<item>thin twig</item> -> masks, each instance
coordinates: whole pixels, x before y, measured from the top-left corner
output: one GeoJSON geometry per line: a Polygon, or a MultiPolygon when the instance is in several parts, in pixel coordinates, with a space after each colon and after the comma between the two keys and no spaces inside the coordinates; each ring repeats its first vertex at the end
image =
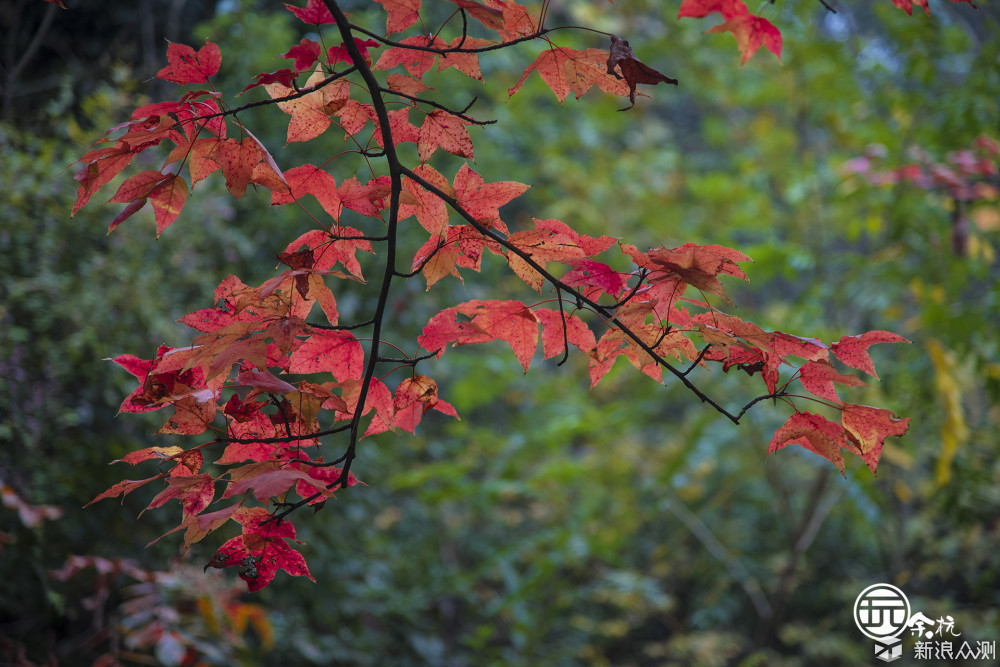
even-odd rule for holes
{"type": "Polygon", "coordinates": [[[610,321],[639,347],[652,357],[655,362],[669,371],[703,402],[707,403],[720,413],[735,423],[739,424],[739,419],[691,383],[683,373],[667,361],[618,318],[607,308],[599,304],[557,278],[534,260],[530,254],[525,252],[491,229],[483,225],[454,198],[406,167],[402,167],[403,174],[437,196],[483,235],[496,242],[525,261],[529,266],[543,276],[545,280],[556,288],[561,289],[575,297],[579,303],[585,303],[595,312],[610,321]]]}
{"type": "Polygon", "coordinates": [[[692,363],[686,370],[682,372],[685,376],[692,372],[694,368],[698,366],[710,348],[712,344],[708,344],[702,349],[696,358],[692,363]]]}
{"type": "Polygon", "coordinates": [[[668,507],[674,514],[727,570],[732,578],[739,583],[755,607],[760,618],[767,619],[773,615],[773,609],[761,586],[739,559],[729,552],[708,526],[675,495],[669,498],[668,507]]]}
{"type": "Polygon", "coordinates": [[[568,360],[569,350],[568,334],[566,318],[561,292],[557,286],[556,292],[562,326],[564,352],[563,357],[557,364],[557,366],[561,366],[568,360]]]}
{"type": "Polygon", "coordinates": [[[393,363],[411,366],[415,366],[419,362],[435,357],[441,351],[440,348],[428,354],[415,357],[392,358],[388,357],[379,357],[378,361],[382,363],[393,363]]]}
{"type": "Polygon", "coordinates": [[[469,124],[483,126],[497,123],[497,120],[492,120],[480,121],[464,113],[475,103],[476,97],[461,111],[456,111],[447,106],[431,100],[417,96],[408,94],[391,88],[380,86],[379,91],[403,97],[415,102],[435,107],[459,118],[469,124]]]}
{"type": "Polygon", "coordinates": [[[472,54],[481,53],[502,49],[512,45],[537,39],[545,35],[555,29],[541,29],[534,33],[511,40],[480,47],[469,48],[451,47],[433,47],[402,43],[391,40],[382,35],[355,24],[348,24],[351,30],[364,34],[389,47],[429,52],[437,54],[462,53],[472,54]]]}

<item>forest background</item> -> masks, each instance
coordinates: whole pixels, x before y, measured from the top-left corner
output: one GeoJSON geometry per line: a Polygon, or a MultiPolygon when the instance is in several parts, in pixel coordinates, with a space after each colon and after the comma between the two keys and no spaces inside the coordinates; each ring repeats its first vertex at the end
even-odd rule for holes
{"type": "MultiPolygon", "coordinates": [[[[280,4],[231,0],[46,3],[16,0],[3,7],[0,235],[0,580],[0,657],[87,665],[102,656],[149,664],[615,664],[859,664],[871,659],[871,643],[858,632],[850,615],[856,595],[873,582],[895,583],[929,616],[952,614],[968,637],[1000,641],[1000,464],[997,456],[1000,421],[1000,272],[996,252],[1000,229],[996,178],[962,202],[941,181],[872,183],[864,175],[910,164],[947,163],[983,135],[1000,139],[1000,8],[932,3],[933,16],[907,15],[887,2],[783,2],[761,9],[785,36],[781,62],[763,50],[741,68],[731,36],[705,35],[706,21],[676,20],[676,4],[642,0],[553,2],[548,24],[585,24],[627,36],[641,59],[681,81],[619,114],[620,100],[593,93],[560,105],[536,79],[508,102],[506,94],[538,47],[506,50],[483,60],[488,85],[442,77],[441,88],[488,111],[501,128],[477,138],[476,162],[494,177],[533,184],[519,206],[573,222],[579,232],[627,237],[640,246],[715,243],[738,248],[756,260],[748,269],[754,292],[729,284],[736,310],[764,326],[834,340],[844,333],[884,328],[914,342],[875,350],[882,380],[853,396],[913,418],[908,436],[887,443],[877,479],[857,463],[842,478],[830,464],[804,451],[764,455],[782,416],[756,409],[737,428],[684,393],[616,369],[594,392],[587,391],[581,363],[551,364],[528,375],[499,347],[468,348],[435,370],[464,420],[427,419],[414,437],[380,436],[361,447],[354,471],[370,485],[338,494],[337,509],[298,523],[317,584],[296,577],[251,597],[231,574],[201,571],[212,550],[201,545],[179,557],[177,539],[145,545],[176,524],[169,516],[137,515],[149,497],[81,507],[122,476],[107,463],[153,441],[158,418],[114,417],[134,380],[105,358],[191,338],[174,319],[200,306],[225,273],[263,282],[295,224],[288,211],[267,207],[266,193],[233,202],[218,176],[200,185],[197,215],[153,241],[150,217],[104,236],[113,209],[93,205],[69,220],[75,188],[70,164],[103,132],[144,101],[163,99],[164,39],[198,45],[208,36],[229,55],[215,84],[235,93],[255,74],[283,67],[273,56],[298,40],[294,19],[280,4]]],[[[465,300],[488,284],[499,299],[516,281],[496,267],[467,288],[455,283],[428,297],[465,300]]],[[[709,394],[740,403],[739,378],[721,377],[706,386],[709,394]]],[[[269,148],[283,145],[285,126],[249,122],[269,148]]],[[[605,47],[595,37],[566,35],[564,46],[605,47]]],[[[424,287],[412,280],[411,293],[391,305],[401,314],[424,287]]],[[[352,17],[377,27],[385,17],[374,12],[352,17]]],[[[295,164],[295,146],[273,152],[295,164]]],[[[399,317],[416,331],[424,320],[399,317]]]]}

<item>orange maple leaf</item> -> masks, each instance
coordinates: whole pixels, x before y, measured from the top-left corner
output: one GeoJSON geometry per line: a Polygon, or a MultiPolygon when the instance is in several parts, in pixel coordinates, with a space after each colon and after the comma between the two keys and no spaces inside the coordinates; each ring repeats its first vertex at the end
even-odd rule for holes
{"type": "MultiPolygon", "coordinates": [[[[287,143],[308,141],[322,134],[331,124],[330,116],[336,113],[348,101],[350,92],[347,80],[341,79],[314,91],[295,99],[277,103],[280,109],[291,116],[287,134],[287,143]]],[[[271,83],[264,86],[272,99],[284,97],[295,94],[295,90],[280,83],[271,83]]],[[[324,80],[326,75],[319,66],[306,82],[307,89],[318,84],[324,80]]]]}
{"type": "Polygon", "coordinates": [[[374,0],[384,7],[388,14],[386,26],[386,35],[403,31],[415,24],[419,19],[419,10],[421,6],[421,0],[374,0]]]}

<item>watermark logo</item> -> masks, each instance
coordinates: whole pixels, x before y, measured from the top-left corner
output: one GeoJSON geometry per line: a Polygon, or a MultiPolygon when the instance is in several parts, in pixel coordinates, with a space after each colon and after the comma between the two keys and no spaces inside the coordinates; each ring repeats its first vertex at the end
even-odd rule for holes
{"type": "Polygon", "coordinates": [[[854,616],[855,622],[861,632],[875,641],[875,657],[886,662],[894,661],[903,655],[901,641],[898,637],[907,627],[910,616],[910,605],[908,599],[900,589],[888,584],[881,583],[872,585],[863,590],[856,600],[854,607],[854,616]]]}
{"type": "Polygon", "coordinates": [[[902,657],[903,647],[901,635],[908,630],[906,635],[917,638],[913,647],[914,659],[953,660],[996,660],[996,641],[957,640],[963,634],[956,631],[956,620],[950,614],[934,619],[920,611],[911,614],[911,606],[903,591],[889,584],[879,583],[867,587],[857,597],[854,607],[854,620],[860,631],[875,642],[874,657],[885,662],[892,662],[902,657]]]}

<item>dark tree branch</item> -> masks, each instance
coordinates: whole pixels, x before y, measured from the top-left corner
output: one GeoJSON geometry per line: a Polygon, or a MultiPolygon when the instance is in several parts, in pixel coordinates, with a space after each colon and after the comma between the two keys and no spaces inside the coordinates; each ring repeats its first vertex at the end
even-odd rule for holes
{"type": "Polygon", "coordinates": [[[461,206],[459,202],[408,168],[402,167],[403,174],[437,196],[483,235],[498,243],[512,253],[518,256],[555,288],[560,289],[576,298],[579,303],[584,303],[597,313],[611,322],[639,347],[653,358],[656,363],[665,368],[679,380],[703,402],[707,403],[720,413],[735,423],[739,424],[739,419],[691,383],[683,373],[667,361],[618,318],[606,307],[599,304],[572,287],[565,284],[532,259],[532,256],[514,245],[491,229],[483,225],[461,206]]]}
{"type": "Polygon", "coordinates": [[[614,310],[628,303],[638,292],[643,285],[643,282],[648,274],[648,272],[645,268],[639,269],[638,280],[635,286],[631,289],[627,295],[615,303],[608,306],[609,310],[614,310]]]}
{"type": "Polygon", "coordinates": [[[736,416],[737,423],[748,410],[754,405],[762,401],[774,398],[778,398],[787,395],[788,392],[780,391],[770,394],[759,396],[753,399],[744,406],[736,416]]]}
{"type": "Polygon", "coordinates": [[[686,370],[682,372],[685,376],[692,372],[694,368],[698,366],[712,345],[709,344],[704,347],[700,352],[696,359],[692,363],[686,370]]]}
{"type": "Polygon", "coordinates": [[[382,363],[393,363],[405,365],[414,366],[421,361],[423,361],[434,357],[441,351],[439,349],[431,353],[410,358],[406,357],[402,358],[378,357],[378,361],[382,363]]]}
{"type": "Polygon", "coordinates": [[[349,423],[341,426],[321,431],[310,433],[289,435],[289,436],[265,438],[242,438],[220,437],[206,444],[223,443],[244,443],[248,444],[252,443],[271,444],[287,443],[298,440],[309,440],[346,431],[350,428],[349,423]]]}
{"type": "Polygon", "coordinates": [[[355,456],[360,424],[375,368],[378,362],[382,328],[392,280],[396,273],[397,232],[403,170],[396,152],[387,108],[381,94],[381,87],[353,38],[351,24],[335,0],[324,0],[336,22],[346,49],[369,92],[378,121],[390,179],[390,204],[387,224],[385,266],[373,320],[372,340],[354,416],[351,421],[350,436],[340,477],[331,486],[345,488],[347,484],[351,465],[355,456]]]}
{"type": "Polygon", "coordinates": [[[549,33],[555,29],[541,29],[534,33],[508,41],[475,48],[449,47],[439,48],[406,44],[396,42],[356,24],[348,24],[351,30],[364,34],[389,47],[429,52],[437,54],[462,53],[474,54],[487,52],[502,49],[512,45],[537,39],[549,33]]]}
{"type": "Polygon", "coordinates": [[[199,116],[177,122],[174,127],[181,126],[186,123],[193,123],[219,117],[237,114],[248,109],[294,100],[317,91],[357,70],[357,66],[352,66],[343,71],[332,74],[314,85],[307,88],[297,89],[296,92],[282,97],[256,101],[218,112],[199,116]]]}
{"type": "MultiPolygon", "coordinates": [[[[415,102],[436,107],[463,118],[470,105],[460,112],[443,107],[432,101],[412,96],[381,86],[354,40],[352,32],[364,34],[388,46],[437,53],[480,53],[539,38],[550,30],[542,29],[531,35],[499,44],[470,49],[463,49],[465,30],[459,47],[440,49],[401,44],[387,39],[362,27],[351,24],[335,0],[324,0],[334,18],[348,53],[355,65],[340,76],[355,70],[362,78],[369,92],[378,121],[391,184],[389,213],[386,236],[378,240],[386,243],[385,265],[374,315],[369,322],[373,327],[371,345],[355,410],[349,425],[338,428],[336,432],[349,430],[350,434],[345,453],[335,461],[316,465],[335,465],[343,463],[340,477],[327,488],[346,487],[352,462],[355,458],[360,424],[377,363],[397,363],[412,365],[436,355],[440,350],[421,357],[397,359],[379,356],[379,349],[386,308],[393,277],[413,277],[445,244],[440,244],[416,271],[403,274],[396,269],[398,219],[403,176],[408,177],[439,198],[480,233],[522,259],[556,289],[563,325],[564,357],[560,364],[567,359],[569,342],[562,296],[564,292],[573,297],[579,307],[587,306],[621,331],[660,365],[665,368],[700,399],[737,424],[742,416],[752,405],[772,395],[760,397],[747,404],[738,415],[734,415],[705,394],[686,378],[691,369],[682,372],[672,365],[618,318],[612,311],[633,297],[640,289],[646,274],[640,270],[638,283],[624,299],[610,307],[603,306],[558,279],[536,262],[530,254],[513,245],[505,238],[479,222],[456,200],[402,164],[397,154],[383,94],[400,95],[415,102]]],[[[270,519],[279,522],[291,512],[325,494],[318,493],[295,503],[287,504],[270,519]]],[[[292,99],[308,93],[298,93],[293,96],[264,102],[271,103],[292,99]]],[[[692,365],[696,367],[707,351],[707,346],[692,365]]],[[[311,92],[330,82],[325,80],[307,92],[311,92]]]]}
{"type": "Polygon", "coordinates": [[[567,325],[562,297],[560,289],[556,288],[557,301],[559,305],[559,310],[561,319],[564,349],[564,353],[562,359],[557,364],[557,366],[562,366],[568,359],[569,351],[569,347],[567,325]]]}
{"type": "Polygon", "coordinates": [[[396,272],[396,276],[406,279],[411,278],[419,274],[424,268],[442,249],[448,245],[444,240],[441,240],[431,253],[421,261],[419,265],[411,271],[406,273],[396,272]]]}
{"type": "Polygon", "coordinates": [[[472,107],[477,98],[474,98],[465,108],[460,111],[456,111],[447,106],[428,99],[413,95],[408,94],[394,89],[380,86],[379,91],[399,96],[421,104],[425,104],[444,111],[461,119],[469,124],[483,126],[497,123],[496,120],[481,121],[465,114],[465,112],[472,107]]]}

